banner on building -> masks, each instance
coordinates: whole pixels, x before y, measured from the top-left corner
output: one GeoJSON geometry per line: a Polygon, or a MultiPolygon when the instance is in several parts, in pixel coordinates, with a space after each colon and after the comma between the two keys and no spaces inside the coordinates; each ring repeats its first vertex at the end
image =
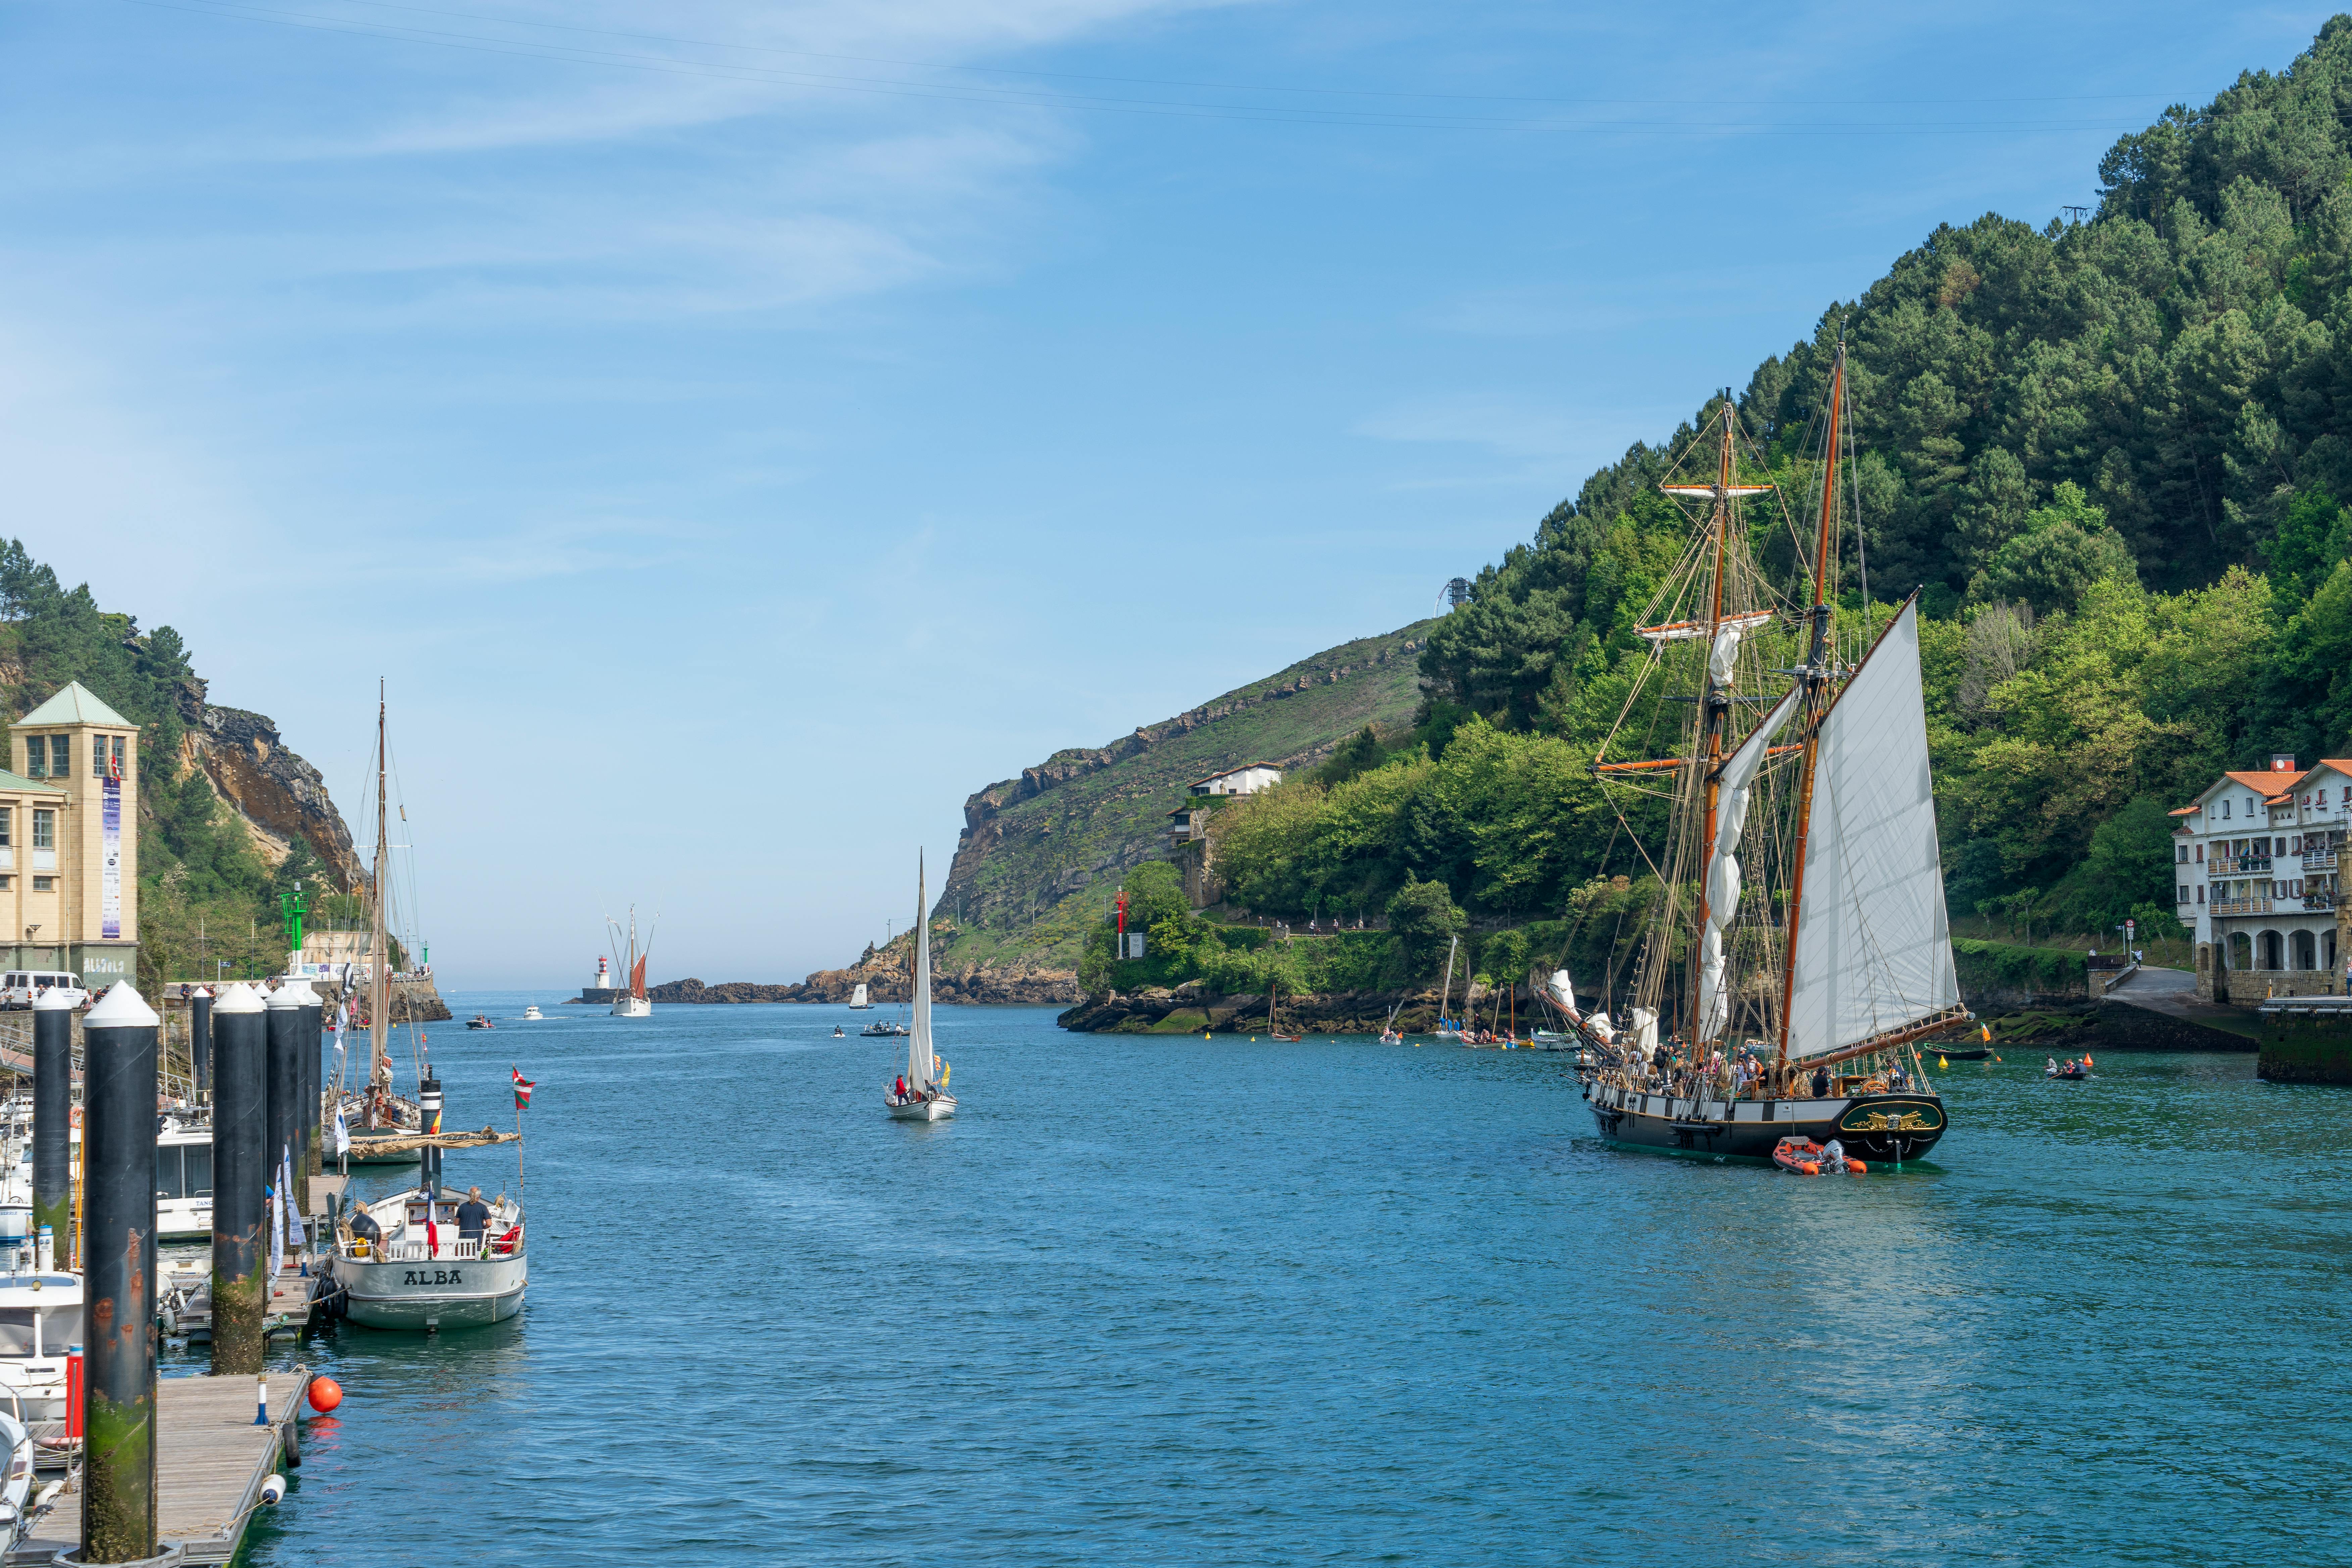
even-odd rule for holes
{"type": "Polygon", "coordinates": [[[103,859],[99,869],[99,935],[110,942],[122,935],[122,780],[108,777],[100,784],[106,792],[106,802],[99,812],[99,830],[103,837],[103,859]]]}
{"type": "Polygon", "coordinates": [[[118,940],[121,934],[121,782],[118,776],[109,776],[102,781],[102,860],[100,902],[102,939],[118,940]]]}

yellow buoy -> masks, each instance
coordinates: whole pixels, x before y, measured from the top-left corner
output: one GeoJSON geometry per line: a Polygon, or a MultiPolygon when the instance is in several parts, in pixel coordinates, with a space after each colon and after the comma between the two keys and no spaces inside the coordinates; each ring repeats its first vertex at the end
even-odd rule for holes
{"type": "Polygon", "coordinates": [[[1947,1059],[1939,1054],[1938,1062],[1938,1066],[1939,1069],[1948,1068],[1948,1063],[1947,1059]]]}

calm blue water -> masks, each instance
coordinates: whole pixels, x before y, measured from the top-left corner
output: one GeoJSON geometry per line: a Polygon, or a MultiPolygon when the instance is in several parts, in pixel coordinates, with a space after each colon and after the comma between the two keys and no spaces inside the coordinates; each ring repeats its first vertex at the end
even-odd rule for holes
{"type": "MultiPolygon", "coordinates": [[[[939,1010],[963,1115],[934,1127],[889,1123],[878,1102],[901,1044],[829,1037],[843,1009],[664,1006],[646,1023],[568,1006],[524,1025],[520,994],[452,996],[502,1019],[497,1033],[435,1032],[454,1126],[510,1121],[509,1064],[541,1083],[529,1122],[531,1302],[516,1323],[420,1341],[349,1327],[311,1337],[300,1353],[350,1390],[337,1418],[313,1420],[295,1492],[257,1531],[257,1564],[608,1563],[653,1543],[696,1563],[1105,1564],[1720,1563],[1786,1554],[1812,1563],[2227,1563],[2324,1558],[2343,1512],[2347,1373],[2346,1092],[2257,1085],[2249,1058],[2102,1057],[2095,1082],[2051,1086],[2031,1062],[1944,1074],[1957,1124],[1933,1168],[1839,1183],[1609,1152],[1594,1142],[1565,1064],[1553,1056],[1339,1043],[1066,1037],[1045,1009],[939,1010]]],[[[512,1149],[450,1156],[452,1180],[511,1184],[512,1149]]]]}

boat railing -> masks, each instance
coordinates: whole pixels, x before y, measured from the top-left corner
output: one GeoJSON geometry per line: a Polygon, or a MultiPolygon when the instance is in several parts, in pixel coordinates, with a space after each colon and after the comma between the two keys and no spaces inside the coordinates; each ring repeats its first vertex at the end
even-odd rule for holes
{"type": "Polygon", "coordinates": [[[487,1253],[493,1258],[509,1256],[512,1250],[478,1238],[443,1239],[436,1250],[421,1238],[394,1239],[372,1246],[364,1237],[346,1237],[341,1241],[341,1255],[352,1260],[390,1263],[469,1261],[481,1259],[487,1253]]]}

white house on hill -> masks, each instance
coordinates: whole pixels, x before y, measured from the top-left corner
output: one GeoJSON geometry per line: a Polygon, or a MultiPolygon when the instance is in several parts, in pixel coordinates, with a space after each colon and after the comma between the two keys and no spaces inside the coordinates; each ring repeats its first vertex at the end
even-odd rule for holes
{"type": "Polygon", "coordinates": [[[2215,997],[2249,1003],[2267,996],[2343,993],[2338,922],[2338,864],[2352,821],[2352,759],[2326,759],[2306,771],[2291,757],[2276,756],[2270,769],[2227,772],[2189,805],[2175,811],[2176,913],[2193,933],[2201,991],[2215,997]]]}
{"type": "Polygon", "coordinates": [[[1189,794],[1195,796],[1252,795],[1281,782],[1282,771],[1272,763],[1254,762],[1218,773],[1193,783],[1189,787],[1189,794]]]}

